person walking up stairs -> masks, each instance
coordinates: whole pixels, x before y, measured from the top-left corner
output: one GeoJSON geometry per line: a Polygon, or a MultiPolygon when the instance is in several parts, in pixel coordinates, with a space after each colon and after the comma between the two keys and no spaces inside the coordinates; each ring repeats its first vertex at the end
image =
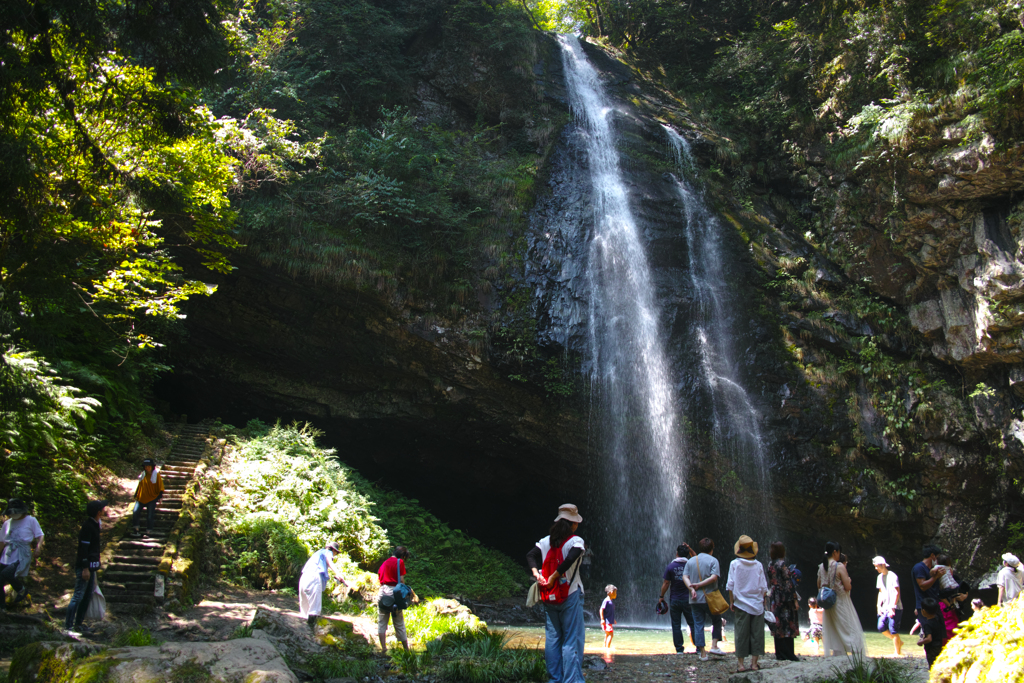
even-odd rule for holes
{"type": "Polygon", "coordinates": [[[129,535],[120,541],[109,564],[100,576],[100,585],[108,603],[129,607],[149,607],[157,604],[157,582],[158,570],[169,534],[180,514],[184,493],[204,452],[209,430],[197,425],[181,425],[161,472],[164,486],[163,494],[156,503],[151,530],[142,538],[129,535]]]}

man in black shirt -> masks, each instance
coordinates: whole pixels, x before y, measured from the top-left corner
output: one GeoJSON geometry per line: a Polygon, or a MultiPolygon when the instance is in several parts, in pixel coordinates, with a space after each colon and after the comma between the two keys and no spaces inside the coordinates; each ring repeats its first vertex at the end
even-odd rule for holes
{"type": "Polygon", "coordinates": [[[65,623],[67,630],[74,635],[80,635],[79,630],[92,598],[96,582],[96,574],[100,567],[100,558],[101,544],[100,540],[101,518],[106,516],[107,500],[89,501],[86,507],[86,518],[80,531],[75,565],[76,581],[73,595],[67,611],[65,623]]]}

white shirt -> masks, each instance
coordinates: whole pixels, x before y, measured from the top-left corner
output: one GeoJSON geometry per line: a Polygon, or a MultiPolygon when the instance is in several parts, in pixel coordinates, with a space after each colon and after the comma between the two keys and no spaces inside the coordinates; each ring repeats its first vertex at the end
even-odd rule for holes
{"type": "Polygon", "coordinates": [[[12,544],[19,542],[30,543],[36,539],[41,539],[44,535],[36,518],[28,515],[19,520],[7,519],[0,528],[0,542],[7,543],[0,563],[7,564],[13,563],[13,556],[15,549],[12,544]]]}
{"type": "MultiPolygon", "coordinates": [[[[572,536],[562,545],[562,552],[563,560],[568,554],[570,549],[576,547],[584,551],[584,540],[578,536],[572,536]]],[[[572,581],[570,585],[569,594],[579,590],[583,593],[583,585],[580,577],[579,567],[577,564],[574,569],[570,567],[569,572],[573,574],[572,581]]],[[[548,553],[551,547],[550,542],[550,536],[546,536],[535,544],[541,550],[542,564],[548,553]]]]}
{"type": "Polygon", "coordinates": [[[764,611],[764,597],[767,592],[768,588],[763,565],[757,560],[741,558],[736,558],[730,564],[726,590],[732,591],[733,604],[738,608],[751,615],[761,615],[764,611]]]}
{"type": "Polygon", "coordinates": [[[883,614],[887,613],[890,609],[903,610],[902,598],[898,591],[899,587],[899,581],[897,576],[894,572],[890,571],[885,574],[879,574],[876,581],[876,588],[883,593],[881,608],[883,614]]]}
{"type": "Polygon", "coordinates": [[[1004,589],[1004,603],[1016,598],[1022,591],[1022,583],[1024,583],[1024,569],[1018,567],[1015,573],[1011,567],[1005,566],[999,570],[997,577],[996,585],[1004,589]]]}

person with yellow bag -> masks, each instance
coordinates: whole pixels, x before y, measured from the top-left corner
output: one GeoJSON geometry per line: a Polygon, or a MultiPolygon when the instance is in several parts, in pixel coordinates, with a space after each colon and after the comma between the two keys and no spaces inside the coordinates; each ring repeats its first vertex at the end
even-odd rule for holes
{"type": "Polygon", "coordinates": [[[711,616],[724,613],[728,608],[728,604],[718,589],[718,581],[721,573],[719,561],[713,557],[714,543],[710,538],[702,538],[697,545],[698,555],[687,562],[683,579],[690,593],[690,604],[695,626],[695,641],[700,661],[708,661],[708,653],[723,657],[725,653],[717,645],[722,638],[721,618],[711,616]],[[712,626],[712,648],[705,653],[705,643],[704,624],[710,621],[712,626]]]}

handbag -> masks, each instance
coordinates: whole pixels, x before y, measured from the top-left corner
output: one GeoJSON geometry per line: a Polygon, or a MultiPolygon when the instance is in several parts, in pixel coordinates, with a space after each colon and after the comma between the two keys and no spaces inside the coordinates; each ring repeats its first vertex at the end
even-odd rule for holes
{"type": "Polygon", "coordinates": [[[834,562],[832,571],[827,574],[826,580],[826,584],[820,588],[817,597],[817,606],[826,610],[832,609],[835,605],[838,597],[836,592],[830,587],[834,580],[834,570],[838,563],[834,562]]]}
{"type": "MultiPolygon", "coordinates": [[[[702,588],[710,612],[714,615],[724,614],[729,608],[728,603],[717,588],[709,591],[707,588],[702,588]]],[[[698,576],[701,576],[699,558],[697,561],[698,572],[698,576]]]]}

